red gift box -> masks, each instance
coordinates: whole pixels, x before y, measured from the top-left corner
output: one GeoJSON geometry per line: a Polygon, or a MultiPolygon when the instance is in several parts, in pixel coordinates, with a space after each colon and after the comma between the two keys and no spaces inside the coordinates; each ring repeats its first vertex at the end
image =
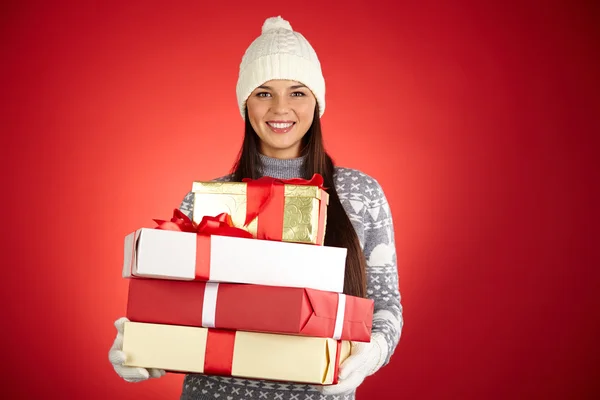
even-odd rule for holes
{"type": "Polygon", "coordinates": [[[277,333],[330,338],[366,342],[370,341],[374,304],[373,300],[331,292],[302,288],[226,283],[215,283],[150,279],[129,280],[129,289],[127,309],[127,317],[132,321],[163,324],[277,333]]]}

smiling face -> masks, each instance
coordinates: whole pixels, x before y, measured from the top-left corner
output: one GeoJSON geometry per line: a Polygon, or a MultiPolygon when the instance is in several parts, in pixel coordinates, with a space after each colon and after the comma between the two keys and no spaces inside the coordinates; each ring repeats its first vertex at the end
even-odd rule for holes
{"type": "Polygon", "coordinates": [[[305,86],[297,81],[285,80],[271,80],[256,88],[250,95],[246,103],[250,123],[260,139],[260,152],[269,157],[287,159],[299,157],[302,143],[302,139],[312,124],[316,105],[316,99],[310,90],[305,86]]]}

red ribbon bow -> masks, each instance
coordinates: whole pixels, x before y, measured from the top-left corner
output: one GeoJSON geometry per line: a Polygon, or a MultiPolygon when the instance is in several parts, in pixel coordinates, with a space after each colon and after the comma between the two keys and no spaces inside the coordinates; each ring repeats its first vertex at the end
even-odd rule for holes
{"type": "Polygon", "coordinates": [[[281,185],[289,184],[294,185],[317,186],[323,189],[324,179],[320,174],[314,174],[310,180],[299,178],[288,179],[286,180],[265,176],[255,180],[249,178],[245,178],[241,181],[247,183],[248,193],[246,216],[244,226],[246,226],[256,218],[266,207],[274,196],[274,189],[276,185],[281,185]]]}
{"type": "Polygon", "coordinates": [[[206,235],[215,235],[236,237],[245,238],[253,238],[251,233],[239,228],[234,227],[230,214],[222,213],[216,216],[204,216],[200,223],[197,225],[188,217],[178,209],[175,209],[172,217],[170,221],[153,219],[159,225],[154,229],[171,230],[185,232],[189,232],[206,235]]]}

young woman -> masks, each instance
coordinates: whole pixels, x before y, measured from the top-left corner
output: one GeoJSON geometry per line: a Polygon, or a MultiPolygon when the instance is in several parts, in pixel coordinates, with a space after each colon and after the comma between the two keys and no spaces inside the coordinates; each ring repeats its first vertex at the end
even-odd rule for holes
{"type": "MultiPolygon", "coordinates": [[[[267,176],[285,179],[296,178],[309,178],[315,173],[322,174],[330,199],[328,211],[325,245],[348,248],[344,293],[374,299],[375,307],[371,343],[353,343],[350,357],[341,365],[338,384],[329,386],[304,385],[191,374],[185,377],[181,400],[228,399],[264,399],[271,400],[314,399],[355,399],[355,389],[369,376],[388,363],[398,343],[403,323],[399,289],[393,228],[389,205],[379,184],[375,179],[357,170],[336,166],[324,149],[320,121],[325,109],[325,83],[317,55],[307,40],[280,17],[266,19],[263,25],[261,35],[252,42],[242,59],[236,92],[240,112],[245,122],[245,136],[240,154],[231,174],[217,179],[219,181],[240,181],[244,178],[257,178],[267,176]]],[[[117,337],[109,353],[109,358],[117,373],[125,380],[135,382],[163,376],[166,371],[126,367],[122,365],[126,356],[122,351],[122,329],[125,318],[115,321],[117,337]]],[[[193,195],[190,191],[183,200],[179,208],[191,218],[193,206],[193,195]]]]}

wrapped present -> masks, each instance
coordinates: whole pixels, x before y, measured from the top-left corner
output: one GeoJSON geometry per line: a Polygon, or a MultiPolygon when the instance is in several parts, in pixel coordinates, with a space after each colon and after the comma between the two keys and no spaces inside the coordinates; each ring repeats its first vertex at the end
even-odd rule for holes
{"type": "Polygon", "coordinates": [[[127,357],[126,366],[162,369],[173,372],[228,376],[252,379],[261,379],[312,384],[331,384],[337,382],[338,367],[350,354],[350,343],[346,341],[336,341],[332,339],[251,332],[220,330],[204,328],[132,322],[126,322],[124,326],[123,343],[123,350],[127,357]]]}
{"type": "Polygon", "coordinates": [[[231,226],[227,215],[223,214],[216,217],[205,217],[198,226],[176,209],[172,221],[157,221],[160,225],[155,228],[141,228],[126,236],[124,246],[124,259],[122,275],[125,279],[134,277],[164,279],[238,283],[307,288],[336,292],[343,292],[345,267],[347,249],[333,247],[253,239],[248,232],[231,226]]]}
{"type": "Polygon", "coordinates": [[[246,179],[241,182],[194,182],[192,189],[194,194],[193,221],[199,223],[203,217],[226,213],[232,216],[233,226],[246,230],[258,239],[323,245],[326,230],[327,208],[329,196],[323,187],[323,179],[321,175],[315,174],[311,180],[297,179],[283,180],[266,177],[255,180],[246,179]]]}
{"type": "Polygon", "coordinates": [[[361,298],[338,293],[302,288],[280,287],[224,283],[188,282],[170,280],[144,279],[135,279],[130,281],[126,316],[132,321],[165,324],[299,335],[368,342],[371,334],[374,303],[372,299],[361,298]]]}

